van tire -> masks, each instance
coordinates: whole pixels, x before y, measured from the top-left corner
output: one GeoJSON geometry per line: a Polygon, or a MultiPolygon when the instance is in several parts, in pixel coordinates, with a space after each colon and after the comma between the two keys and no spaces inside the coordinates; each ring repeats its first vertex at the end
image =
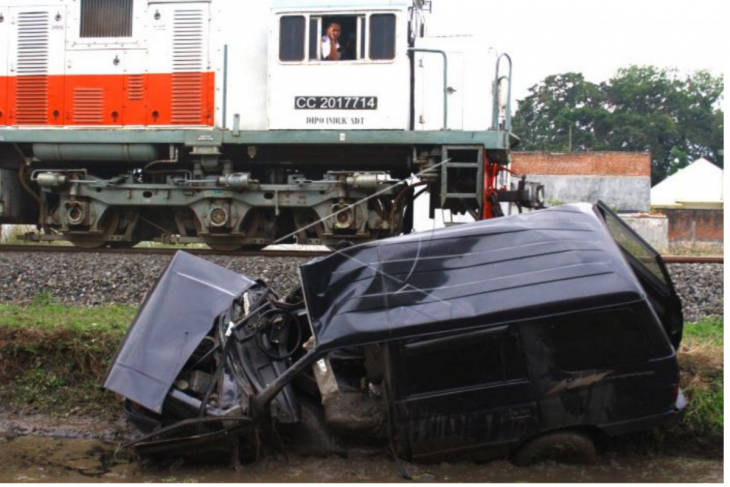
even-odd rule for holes
{"type": "Polygon", "coordinates": [[[576,431],[562,431],[545,434],[528,441],[513,454],[511,460],[516,466],[525,466],[535,464],[547,460],[554,460],[562,463],[585,464],[591,464],[596,462],[596,453],[595,446],[592,440],[587,434],[576,431]]]}

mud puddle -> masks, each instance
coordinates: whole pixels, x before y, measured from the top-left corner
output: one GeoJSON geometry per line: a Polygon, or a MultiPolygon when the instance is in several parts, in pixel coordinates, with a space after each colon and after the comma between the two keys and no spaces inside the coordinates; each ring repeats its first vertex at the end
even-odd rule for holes
{"type": "MultiPolygon", "coordinates": [[[[244,466],[238,471],[226,466],[204,466],[182,465],[141,467],[122,452],[117,451],[117,443],[80,439],[60,439],[30,436],[20,436],[13,438],[0,438],[0,482],[283,482],[402,482],[393,459],[386,456],[368,459],[314,458],[292,458],[288,460],[271,456],[256,464],[244,466]]],[[[591,466],[572,466],[550,463],[528,468],[516,468],[506,461],[496,461],[483,464],[453,463],[434,465],[406,465],[407,470],[416,482],[723,482],[723,461],[719,459],[703,459],[691,457],[664,455],[626,455],[611,452],[601,455],[598,464],[591,466]]]]}

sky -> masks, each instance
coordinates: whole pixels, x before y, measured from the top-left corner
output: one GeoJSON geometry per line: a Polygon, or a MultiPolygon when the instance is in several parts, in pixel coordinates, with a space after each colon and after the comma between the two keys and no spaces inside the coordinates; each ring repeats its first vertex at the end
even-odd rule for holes
{"type": "MultiPolygon", "coordinates": [[[[596,83],[610,79],[619,69],[633,64],[675,68],[687,73],[702,69],[711,71],[715,76],[724,76],[728,57],[727,38],[730,1],[726,0],[502,0],[432,0],[433,9],[428,21],[428,35],[478,35],[487,45],[510,55],[513,61],[513,100],[517,101],[527,96],[529,88],[550,75],[571,72],[582,72],[587,80],[596,83]]],[[[443,226],[443,217],[438,214],[435,222],[427,217],[427,201],[420,197],[416,206],[416,228],[420,231],[443,226]]],[[[456,217],[455,221],[470,221],[469,217],[456,217]]]]}
{"type": "Polygon", "coordinates": [[[428,35],[465,34],[478,35],[499,51],[509,53],[513,60],[513,99],[518,100],[528,95],[528,89],[549,75],[574,71],[583,73],[590,82],[600,82],[610,79],[619,68],[634,64],[677,68],[684,72],[706,69],[717,75],[724,75],[728,51],[726,46],[730,3],[726,0],[613,0],[607,1],[583,0],[433,0],[433,12],[428,21],[428,35]]]}

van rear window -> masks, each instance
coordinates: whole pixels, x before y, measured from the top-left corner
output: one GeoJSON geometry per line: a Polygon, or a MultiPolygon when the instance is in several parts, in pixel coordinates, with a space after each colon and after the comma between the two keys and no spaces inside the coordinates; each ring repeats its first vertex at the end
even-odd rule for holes
{"type": "Polygon", "coordinates": [[[648,347],[644,333],[634,313],[627,309],[576,314],[552,318],[548,324],[558,365],[565,371],[576,371],[608,368],[639,363],[648,359],[648,347]]]}

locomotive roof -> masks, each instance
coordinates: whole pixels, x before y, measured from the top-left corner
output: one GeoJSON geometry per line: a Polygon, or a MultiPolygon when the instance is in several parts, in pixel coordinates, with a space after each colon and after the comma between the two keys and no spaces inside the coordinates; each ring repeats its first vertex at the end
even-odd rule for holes
{"type": "Polygon", "coordinates": [[[351,346],[433,333],[442,333],[583,309],[637,301],[646,297],[643,289],[602,220],[590,204],[578,204],[367,243],[313,261],[300,268],[307,306],[318,347],[329,348],[351,346]]]}
{"type": "Polygon", "coordinates": [[[276,10],[281,9],[302,9],[341,10],[346,9],[350,10],[360,8],[364,9],[383,8],[405,8],[413,6],[416,2],[413,0],[274,0],[272,8],[276,10]]]}

